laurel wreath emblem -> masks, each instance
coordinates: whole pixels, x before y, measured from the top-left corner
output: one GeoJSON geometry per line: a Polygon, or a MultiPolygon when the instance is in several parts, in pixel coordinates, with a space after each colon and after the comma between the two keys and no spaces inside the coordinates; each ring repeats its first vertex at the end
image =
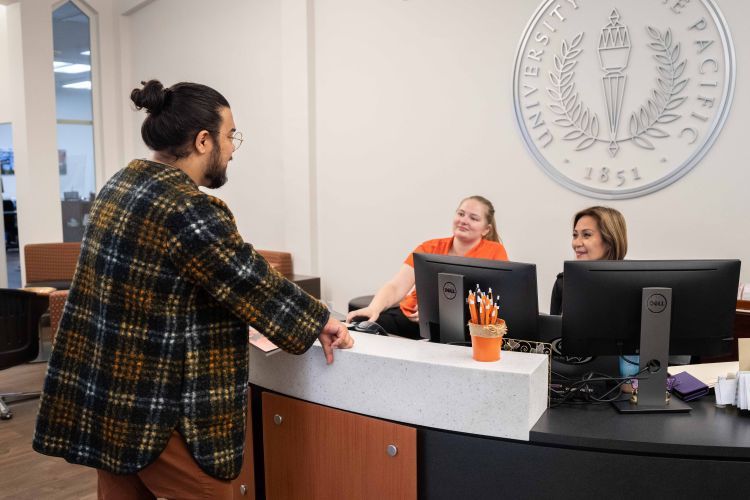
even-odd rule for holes
{"type": "Polygon", "coordinates": [[[599,140],[599,120],[598,115],[592,113],[588,107],[584,106],[577,91],[573,79],[575,75],[574,69],[577,63],[576,57],[583,51],[578,47],[583,39],[583,33],[579,33],[569,43],[563,39],[560,55],[555,54],[553,59],[555,70],[548,73],[550,81],[554,88],[547,88],[547,92],[556,103],[548,105],[551,111],[560,116],[553,122],[562,127],[572,129],[562,139],[569,141],[581,140],[576,147],[577,151],[585,150],[599,140]]]}
{"type": "Polygon", "coordinates": [[[685,88],[690,79],[680,79],[686,67],[686,58],[679,62],[680,48],[679,42],[672,48],[673,40],[671,30],[667,29],[663,36],[655,27],[647,26],[647,32],[654,42],[649,43],[649,47],[657,52],[653,57],[658,62],[657,69],[658,73],[657,80],[658,88],[653,90],[651,98],[638,111],[631,114],[629,125],[632,140],[634,144],[644,149],[653,150],[655,145],[643,135],[653,138],[663,138],[671,136],[665,130],[656,127],[657,124],[667,124],[679,119],[681,115],[673,112],[688,98],[678,96],[685,88]]]}
{"type": "MultiPolygon", "coordinates": [[[[647,138],[665,138],[671,136],[668,132],[656,126],[673,122],[683,116],[674,112],[688,97],[680,96],[689,80],[680,78],[684,72],[687,60],[680,61],[680,43],[674,44],[671,30],[667,29],[663,34],[656,28],[648,26],[646,31],[654,41],[647,45],[656,52],[653,56],[657,63],[657,85],[644,105],[631,114],[629,125],[630,136],[617,140],[617,142],[630,141],[637,146],[644,149],[653,150],[655,145],[647,138]]],[[[581,31],[569,42],[563,39],[560,53],[553,56],[554,70],[549,72],[549,78],[552,88],[547,88],[547,92],[554,102],[548,105],[549,109],[559,117],[553,121],[558,126],[572,129],[562,137],[567,141],[578,141],[575,151],[581,151],[589,148],[598,142],[609,142],[599,138],[600,124],[598,115],[594,113],[582,102],[574,81],[577,58],[583,50],[580,46],[584,35],[581,31]]]]}

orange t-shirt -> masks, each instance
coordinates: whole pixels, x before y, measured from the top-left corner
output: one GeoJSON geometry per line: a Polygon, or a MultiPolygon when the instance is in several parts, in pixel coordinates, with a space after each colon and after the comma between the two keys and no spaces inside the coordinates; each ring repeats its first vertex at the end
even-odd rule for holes
{"type": "MultiPolygon", "coordinates": [[[[507,261],[508,259],[507,253],[503,245],[497,242],[482,239],[479,243],[463,256],[466,257],[507,261]]],[[[406,257],[404,263],[414,268],[413,253],[422,253],[442,255],[447,255],[451,248],[453,241],[453,237],[425,241],[406,257]]],[[[412,288],[411,292],[400,302],[400,308],[405,315],[410,315],[417,311],[417,298],[416,289],[412,288]]]]}

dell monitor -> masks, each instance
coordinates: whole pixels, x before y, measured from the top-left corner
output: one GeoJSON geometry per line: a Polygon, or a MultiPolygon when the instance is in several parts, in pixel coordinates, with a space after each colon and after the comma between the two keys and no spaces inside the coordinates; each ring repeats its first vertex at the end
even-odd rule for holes
{"type": "Polygon", "coordinates": [[[532,264],[442,255],[414,253],[416,289],[418,295],[420,336],[433,342],[448,343],[462,343],[468,341],[468,308],[466,302],[467,292],[478,285],[485,293],[490,287],[495,296],[499,297],[500,317],[506,321],[509,337],[536,341],[538,313],[536,266],[532,264]]]}
{"type": "MultiPolygon", "coordinates": [[[[741,261],[735,260],[606,261],[596,261],[565,261],[564,267],[563,313],[562,318],[562,351],[567,356],[594,356],[616,354],[640,354],[640,367],[643,377],[639,382],[638,409],[622,405],[621,411],[671,411],[680,405],[675,401],[666,406],[664,395],[668,354],[713,355],[728,352],[732,336],[741,261]]],[[[686,411],[690,408],[680,407],[677,411],[686,411]]]]}

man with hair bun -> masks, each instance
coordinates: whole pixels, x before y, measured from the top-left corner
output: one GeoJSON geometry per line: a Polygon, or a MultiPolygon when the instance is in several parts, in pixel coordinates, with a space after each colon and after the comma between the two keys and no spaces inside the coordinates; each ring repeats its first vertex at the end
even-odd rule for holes
{"type": "Polygon", "coordinates": [[[105,183],[92,208],[77,268],[51,354],[33,441],[34,450],[98,469],[98,498],[232,498],[231,480],[239,474],[244,452],[248,373],[248,325],[255,327],[282,349],[295,354],[302,354],[319,338],[328,364],[333,362],[333,348],[350,348],[354,343],[344,325],[330,317],[326,307],[274,270],[239,234],[232,214],[224,202],[199,190],[199,186],[217,189],[227,181],[227,165],[242,141],[226,99],[211,87],[193,83],[179,83],[167,89],[154,79],[133,90],[130,97],[137,109],[148,112],[141,129],[143,140],[154,153],[151,160],[134,160],[105,183]]]}

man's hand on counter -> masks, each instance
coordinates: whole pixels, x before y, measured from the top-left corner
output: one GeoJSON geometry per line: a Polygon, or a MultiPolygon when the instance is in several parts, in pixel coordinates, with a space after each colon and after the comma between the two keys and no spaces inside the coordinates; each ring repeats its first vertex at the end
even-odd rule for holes
{"type": "Polygon", "coordinates": [[[339,321],[332,317],[330,317],[327,323],[324,327],[319,337],[328,365],[334,362],[333,348],[344,349],[351,348],[354,344],[354,340],[350,335],[346,327],[339,321]]]}

